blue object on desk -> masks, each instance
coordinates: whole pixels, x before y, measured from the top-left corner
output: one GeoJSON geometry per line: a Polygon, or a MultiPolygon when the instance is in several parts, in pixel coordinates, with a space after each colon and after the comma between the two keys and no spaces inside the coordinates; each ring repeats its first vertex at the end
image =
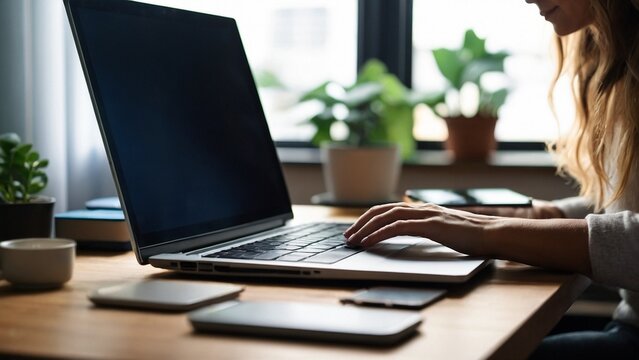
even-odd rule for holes
{"type": "Polygon", "coordinates": [[[88,220],[96,220],[119,221],[123,221],[125,220],[123,211],[119,210],[74,210],[56,214],[55,217],[57,219],[65,219],[88,220]]]}
{"type": "Polygon", "coordinates": [[[121,210],[121,205],[118,197],[105,197],[103,198],[98,198],[90,200],[85,203],[85,207],[90,210],[121,210]]]}

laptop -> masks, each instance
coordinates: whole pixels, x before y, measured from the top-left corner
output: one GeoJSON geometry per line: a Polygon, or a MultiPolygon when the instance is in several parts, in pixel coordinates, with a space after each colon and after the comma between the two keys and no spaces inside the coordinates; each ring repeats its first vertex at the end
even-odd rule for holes
{"type": "Polygon", "coordinates": [[[189,273],[236,276],[407,281],[464,282],[489,263],[487,259],[471,258],[422,237],[400,237],[390,239],[368,250],[346,248],[342,234],[349,224],[324,222],[295,224],[285,181],[235,21],[229,18],[123,0],[64,0],[68,16],[117,188],[132,236],[132,245],[139,263],[189,273]]]}

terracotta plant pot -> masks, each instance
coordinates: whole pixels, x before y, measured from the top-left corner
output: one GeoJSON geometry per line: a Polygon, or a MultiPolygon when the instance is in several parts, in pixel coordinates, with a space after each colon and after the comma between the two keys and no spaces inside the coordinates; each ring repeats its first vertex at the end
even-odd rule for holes
{"type": "Polygon", "coordinates": [[[54,198],[42,196],[34,197],[33,202],[13,204],[0,203],[0,219],[2,219],[0,227],[0,240],[39,237],[51,237],[53,216],[53,210],[55,202],[54,198]]]}
{"type": "Polygon", "coordinates": [[[484,161],[489,158],[492,153],[496,148],[496,142],[494,134],[497,118],[493,117],[484,117],[476,116],[471,118],[459,117],[444,118],[448,129],[448,137],[445,143],[446,149],[450,151],[456,161],[484,161]]]}
{"type": "Polygon", "coordinates": [[[393,198],[399,176],[401,164],[400,152],[397,145],[385,145],[366,147],[352,147],[335,144],[326,144],[321,146],[321,150],[324,178],[328,192],[334,201],[345,202],[361,203],[370,202],[385,202],[393,198]]]}

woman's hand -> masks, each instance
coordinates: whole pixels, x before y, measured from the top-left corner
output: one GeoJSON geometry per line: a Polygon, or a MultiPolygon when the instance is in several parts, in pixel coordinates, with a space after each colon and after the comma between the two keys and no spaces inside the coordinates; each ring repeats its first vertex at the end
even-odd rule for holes
{"type": "Polygon", "coordinates": [[[355,222],[344,234],[347,239],[347,245],[356,246],[370,247],[386,239],[402,235],[418,236],[432,239],[455,250],[466,254],[478,256],[490,256],[490,251],[484,238],[484,231],[500,218],[476,214],[460,210],[447,208],[431,204],[394,203],[377,206],[370,209],[355,222]]]}
{"type": "Polygon", "coordinates": [[[590,276],[591,270],[588,246],[588,226],[585,219],[524,219],[513,217],[501,217],[485,215],[423,203],[396,203],[372,207],[344,232],[348,245],[370,247],[386,239],[403,235],[425,237],[467,255],[511,260],[537,266],[570,271],[576,271],[590,276]]]}

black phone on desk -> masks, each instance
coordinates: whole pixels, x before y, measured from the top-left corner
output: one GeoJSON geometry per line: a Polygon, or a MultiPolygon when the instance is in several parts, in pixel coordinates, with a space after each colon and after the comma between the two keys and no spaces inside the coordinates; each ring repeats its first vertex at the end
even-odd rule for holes
{"type": "Polygon", "coordinates": [[[344,297],[339,300],[343,303],[348,303],[365,306],[373,306],[394,308],[411,309],[416,310],[421,309],[434,302],[442,298],[446,293],[446,289],[419,289],[392,287],[372,287],[374,288],[360,290],[350,296],[344,297]]]}
{"type": "Polygon", "coordinates": [[[410,189],[406,190],[406,196],[414,200],[445,206],[463,207],[480,206],[497,206],[520,207],[528,207],[532,206],[532,198],[509,189],[505,188],[477,188],[455,189],[445,189],[426,188],[422,189],[410,189]]]}

